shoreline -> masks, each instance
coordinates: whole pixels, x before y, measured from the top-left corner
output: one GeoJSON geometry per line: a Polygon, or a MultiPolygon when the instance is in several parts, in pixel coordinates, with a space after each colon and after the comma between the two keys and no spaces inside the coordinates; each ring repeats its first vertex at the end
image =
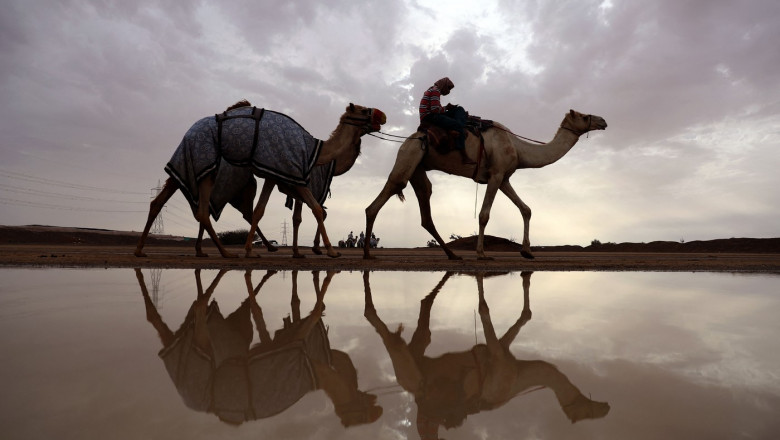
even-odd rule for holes
{"type": "Polygon", "coordinates": [[[324,255],[314,255],[308,247],[301,249],[307,258],[293,259],[291,248],[283,247],[273,254],[260,247],[254,250],[255,257],[244,258],[243,246],[227,246],[230,251],[242,256],[238,258],[222,258],[214,246],[203,245],[209,257],[203,258],[195,257],[194,246],[149,245],[144,249],[149,257],[140,258],[133,255],[134,245],[30,244],[0,244],[0,268],[136,268],[265,270],[434,271],[478,271],[501,272],[536,271],[625,271],[775,273],[780,274],[780,254],[734,253],[587,252],[568,252],[536,251],[534,260],[524,259],[518,252],[486,251],[493,260],[478,260],[474,251],[455,250],[462,260],[450,260],[439,248],[381,248],[371,251],[377,259],[367,260],[362,259],[362,249],[337,249],[343,254],[338,258],[330,258],[324,255]]]}

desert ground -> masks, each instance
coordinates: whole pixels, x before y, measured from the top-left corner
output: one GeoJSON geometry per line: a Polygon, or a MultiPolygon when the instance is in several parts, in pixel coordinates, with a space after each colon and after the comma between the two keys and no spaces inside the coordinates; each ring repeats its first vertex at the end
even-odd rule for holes
{"type": "Polygon", "coordinates": [[[209,241],[203,247],[210,257],[200,258],[195,256],[194,241],[175,237],[153,237],[144,249],[148,256],[140,259],[132,254],[139,233],[40,226],[0,226],[0,266],[10,267],[145,268],[203,268],[300,270],[469,271],[700,271],[780,273],[780,239],[732,239],[688,243],[684,246],[674,242],[656,242],[644,244],[610,243],[597,247],[560,246],[533,248],[536,259],[525,259],[519,253],[517,244],[493,237],[487,241],[486,251],[493,260],[477,260],[472,237],[452,243],[453,249],[463,259],[450,261],[439,248],[381,248],[373,250],[374,260],[363,260],[362,249],[337,249],[343,254],[338,259],[313,254],[308,246],[301,248],[307,258],[294,259],[290,247],[281,247],[278,252],[271,253],[262,248],[254,248],[255,257],[244,258],[243,246],[237,245],[228,246],[239,258],[223,258],[209,241]]]}

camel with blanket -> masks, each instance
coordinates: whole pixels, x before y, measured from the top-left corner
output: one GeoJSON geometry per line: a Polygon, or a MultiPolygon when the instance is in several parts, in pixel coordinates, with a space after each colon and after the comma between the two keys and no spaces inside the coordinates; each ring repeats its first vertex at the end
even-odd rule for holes
{"type": "MultiPolygon", "coordinates": [[[[135,250],[135,256],[146,257],[142,250],[152,224],[164,205],[177,190],[182,191],[202,229],[208,232],[223,257],[237,257],[222,245],[210,222],[210,214],[217,220],[225,205],[229,203],[236,207],[251,225],[245,248],[247,256],[251,255],[252,239],[274,186],[308,205],[313,213],[329,257],[340,256],[332,247],[324,226],[324,211],[321,205],[328,192],[330,180],[340,163],[353,164],[359,152],[360,136],[378,129],[387,121],[384,113],[377,109],[350,104],[328,140],[322,141],[313,137],[294,120],[283,114],[246,105],[231,109],[215,116],[202,118],[190,128],[165,168],[170,177],[159,194],[151,203],[146,225],[135,250]],[[266,179],[257,204],[250,209],[254,195],[254,176],[266,179]]],[[[200,238],[196,244],[196,250],[200,255],[200,238]]]]}
{"type": "Polygon", "coordinates": [[[277,271],[268,271],[256,287],[252,283],[250,270],[244,273],[248,296],[230,315],[223,316],[217,302],[210,300],[227,270],[221,270],[204,292],[199,270],[195,271],[197,296],[179,329],[173,332],[165,323],[150,297],[141,269],[135,270],[144,300],[147,319],[157,331],[163,346],[159,355],[183,402],[193,410],[215,414],[223,422],[235,425],[271,417],[287,410],[307,394],[322,389],[331,400],[342,424],[348,426],[374,422],[382,413],[382,408],[376,405],[376,396],[358,389],[357,372],[348,354],[330,347],[327,330],[322,321],[325,294],[335,272],[329,272],[320,286],[318,271],[312,273],[317,302],[309,315],[301,318],[297,286],[297,271],[293,272],[292,297],[292,317],[283,318],[283,327],[271,336],[266,327],[266,322],[256,298],[263,286],[277,271]],[[252,345],[253,335],[252,320],[259,334],[260,341],[252,345]]]}

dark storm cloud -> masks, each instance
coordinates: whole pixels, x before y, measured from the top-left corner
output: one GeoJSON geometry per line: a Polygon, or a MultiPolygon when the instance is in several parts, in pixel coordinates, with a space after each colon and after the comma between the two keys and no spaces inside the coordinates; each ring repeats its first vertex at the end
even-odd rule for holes
{"type": "MultiPolygon", "coordinates": [[[[684,218],[677,213],[696,201],[722,196],[745,203],[706,208],[700,220],[718,219],[714,228],[730,231],[739,211],[763,213],[749,228],[773,235],[777,201],[776,180],[780,77],[776,74],[780,61],[780,3],[767,0],[738,3],[723,1],[640,2],[598,1],[504,1],[454,13],[425,2],[348,1],[244,2],[85,1],[42,2],[8,1],[0,15],[0,129],[3,165],[45,175],[60,173],[63,180],[84,179],[146,188],[160,177],[161,171],[184,132],[195,121],[245,97],[258,106],[288,112],[317,137],[327,137],[348,102],[380,108],[388,115],[387,129],[398,135],[412,134],[419,120],[416,109],[421,93],[441,76],[450,76],[457,86],[445,101],[464,105],[471,113],[502,122],[519,134],[547,142],[569,108],[606,117],[610,127],[577,146],[561,163],[537,173],[518,173],[512,178],[524,187],[543,187],[558,200],[568,200],[572,192],[561,185],[576,176],[600,191],[569,203],[601,209],[631,206],[637,223],[666,230],[664,218],[684,218]],[[64,166],[113,171],[104,175],[66,174],[64,166]],[[117,162],[131,178],[115,176],[117,162]],[[656,211],[659,204],[667,204],[665,212],[656,211]]],[[[362,156],[348,178],[339,180],[342,190],[332,214],[365,207],[365,185],[381,185],[394,161],[398,145],[365,137],[362,156]]],[[[572,224],[572,228],[605,228],[601,225],[572,224]]],[[[473,231],[470,221],[460,232],[473,231]]],[[[610,229],[629,231],[627,224],[610,229]]],[[[496,235],[519,235],[496,230],[496,235]]]]}

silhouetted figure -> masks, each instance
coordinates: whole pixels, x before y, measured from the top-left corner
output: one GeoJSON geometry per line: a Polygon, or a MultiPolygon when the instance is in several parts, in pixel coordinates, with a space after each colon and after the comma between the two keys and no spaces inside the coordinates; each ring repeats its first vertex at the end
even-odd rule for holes
{"type": "Polygon", "coordinates": [[[484,273],[475,273],[478,291],[479,312],[486,340],[486,344],[477,344],[468,351],[446,353],[435,358],[425,356],[425,351],[431,341],[430,312],[436,296],[454,272],[446,272],[439,283],[421,302],[417,328],[408,344],[401,336],[402,326],[392,333],[378,316],[373,304],[368,271],[363,273],[365,296],[365,316],[381,337],[391,359],[398,384],[405,390],[413,394],[418,407],[417,428],[422,439],[437,439],[439,427],[451,428],[460,426],[469,415],[500,407],[518,395],[543,387],[553,390],[563,411],[572,423],[583,419],[604,417],[611,409],[607,403],[593,401],[586,397],[552,364],[538,360],[531,361],[517,360],[508,349],[520,330],[531,318],[529,294],[531,272],[523,272],[524,307],[519,318],[500,339],[493,328],[483,290],[484,273]]]}
{"type": "Polygon", "coordinates": [[[136,269],[136,274],[145,302],[147,319],[158,331],[163,347],[159,354],[184,403],[194,410],[213,413],[226,423],[240,424],[246,421],[270,417],[286,410],[306,394],[317,389],[323,390],[334,404],[335,410],[344,426],[373,422],[382,414],[382,408],[376,405],[376,396],[359,391],[356,371],[347,354],[330,348],[327,332],[322,321],[323,299],[334,273],[329,271],[320,288],[319,272],[312,272],[317,301],[308,317],[301,318],[297,290],[297,271],[293,271],[292,316],[283,320],[283,326],[271,337],[256,297],[263,286],[277,271],[268,271],[258,285],[253,288],[250,269],[244,275],[249,297],[228,317],[223,317],[216,301],[208,302],[226,270],[220,271],[205,292],[201,289],[200,270],[196,270],[197,297],[180,328],[173,333],[163,321],[150,298],[140,269],[136,269]],[[252,320],[259,334],[260,342],[252,345],[252,320]]]}

